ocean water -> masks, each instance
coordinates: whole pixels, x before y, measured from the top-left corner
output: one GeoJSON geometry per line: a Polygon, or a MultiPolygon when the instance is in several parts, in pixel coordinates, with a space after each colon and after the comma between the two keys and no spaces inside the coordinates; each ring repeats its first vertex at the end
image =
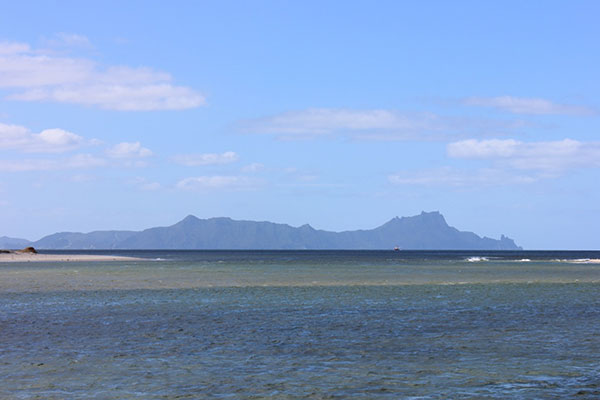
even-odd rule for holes
{"type": "Polygon", "coordinates": [[[0,399],[338,399],[408,398],[415,399],[498,398],[533,399],[600,398],[600,256],[600,252],[510,252],[266,251],[262,252],[190,251],[180,252],[128,251],[115,254],[145,257],[147,261],[77,263],[40,263],[0,264],[0,399]]]}

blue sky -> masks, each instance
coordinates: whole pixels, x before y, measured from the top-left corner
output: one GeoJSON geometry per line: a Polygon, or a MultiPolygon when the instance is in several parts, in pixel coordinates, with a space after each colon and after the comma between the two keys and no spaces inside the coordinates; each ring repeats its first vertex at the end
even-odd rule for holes
{"type": "Polygon", "coordinates": [[[394,217],[439,210],[452,226],[496,238],[505,233],[527,249],[600,249],[600,139],[600,39],[600,3],[593,1],[553,2],[478,2],[474,1],[374,2],[323,1],[183,2],[22,2],[3,2],[0,31],[0,235],[33,239],[58,231],[88,231],[104,229],[138,229],[174,223],[191,213],[201,218],[228,216],[236,219],[265,220],[332,230],[373,228],[394,217]]]}

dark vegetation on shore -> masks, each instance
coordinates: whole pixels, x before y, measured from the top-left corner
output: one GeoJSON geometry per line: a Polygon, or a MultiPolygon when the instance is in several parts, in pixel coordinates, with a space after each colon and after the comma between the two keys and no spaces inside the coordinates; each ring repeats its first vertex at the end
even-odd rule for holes
{"type": "Polygon", "coordinates": [[[32,246],[28,246],[20,250],[4,250],[0,249],[0,254],[14,254],[12,253],[21,254],[36,254],[38,253],[36,249],[32,246]]]}

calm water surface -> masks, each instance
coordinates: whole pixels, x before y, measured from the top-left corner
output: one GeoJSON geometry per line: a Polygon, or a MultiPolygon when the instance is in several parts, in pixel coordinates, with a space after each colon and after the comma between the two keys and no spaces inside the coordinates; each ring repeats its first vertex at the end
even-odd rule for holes
{"type": "Polygon", "coordinates": [[[405,398],[435,399],[458,398],[600,398],[600,265],[591,261],[600,259],[599,252],[278,252],[218,252],[122,252],[118,253],[150,258],[141,262],[85,263],[0,264],[0,399],[154,399],[203,398],[339,399],[405,398]]]}

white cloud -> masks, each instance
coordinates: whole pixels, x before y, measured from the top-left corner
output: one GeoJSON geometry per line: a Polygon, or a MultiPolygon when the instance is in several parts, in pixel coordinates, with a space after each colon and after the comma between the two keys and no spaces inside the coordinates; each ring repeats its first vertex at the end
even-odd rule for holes
{"type": "Polygon", "coordinates": [[[313,108],[304,110],[287,112],[264,118],[242,121],[241,128],[244,132],[263,134],[271,134],[285,140],[333,136],[344,136],[361,140],[439,140],[451,138],[457,138],[467,134],[487,135],[521,127],[523,121],[499,121],[441,116],[433,113],[404,113],[393,110],[377,109],[357,110],[345,109],[313,108]]]}
{"type": "Polygon", "coordinates": [[[106,152],[107,155],[112,158],[143,158],[148,157],[153,155],[152,151],[142,146],[140,142],[122,142],[108,149],[106,152]]]}
{"type": "Polygon", "coordinates": [[[0,55],[9,55],[22,53],[30,51],[30,47],[28,44],[15,42],[8,42],[4,41],[0,43],[0,55]]]}
{"type": "Polygon", "coordinates": [[[93,140],[89,141],[80,136],[65,130],[56,128],[44,130],[38,134],[30,132],[27,128],[17,125],[0,124],[0,149],[15,149],[23,152],[36,153],[55,153],[64,152],[76,149],[82,146],[97,143],[93,140]]]}
{"type": "Polygon", "coordinates": [[[450,157],[459,158],[481,158],[504,157],[511,157],[522,143],[512,139],[501,140],[497,139],[487,140],[482,140],[471,139],[447,144],[447,152],[450,157]]]}
{"type": "MultiPolygon", "coordinates": [[[[25,101],[51,101],[96,106],[105,109],[128,111],[170,110],[194,108],[205,104],[205,97],[189,87],[173,85],[171,76],[167,73],[156,71],[146,67],[134,68],[123,66],[115,66],[101,67],[90,59],[44,55],[30,49],[28,45],[22,43],[2,42],[0,46],[0,88],[18,90],[7,97],[11,99],[25,101]]],[[[62,37],[62,41],[83,42],[84,38],[71,35],[62,37]]]]}
{"type": "Polygon", "coordinates": [[[472,97],[464,99],[463,103],[467,105],[474,106],[491,107],[517,114],[532,114],[549,115],[554,114],[558,115],[562,114],[567,115],[588,115],[599,113],[588,107],[572,105],[560,104],[541,98],[527,98],[507,96],[499,96],[497,97],[472,97]]]}
{"type": "Polygon", "coordinates": [[[92,47],[90,40],[85,36],[77,34],[61,32],[56,34],[52,37],[43,39],[43,42],[47,45],[53,47],[82,47],[87,48],[92,47]]]}
{"type": "Polygon", "coordinates": [[[47,171],[57,170],[78,169],[84,169],[89,168],[102,167],[107,165],[107,161],[90,154],[79,154],[68,158],[58,159],[38,159],[16,160],[12,161],[6,160],[0,160],[0,171],[7,172],[47,171]]]}
{"type": "Polygon", "coordinates": [[[324,136],[339,133],[349,133],[352,137],[370,136],[383,138],[406,138],[415,137],[426,132],[434,132],[443,129],[437,115],[427,113],[410,115],[382,109],[364,110],[314,108],[300,111],[292,111],[265,118],[247,121],[243,123],[245,130],[258,133],[273,134],[286,138],[324,136]]]}
{"type": "Polygon", "coordinates": [[[255,173],[264,170],[265,168],[264,164],[260,163],[252,163],[250,164],[245,166],[241,168],[242,172],[251,173],[255,173]]]}
{"type": "Polygon", "coordinates": [[[459,187],[473,187],[497,185],[530,184],[541,180],[556,178],[565,174],[569,169],[582,168],[600,168],[600,142],[582,142],[570,139],[545,142],[523,142],[512,139],[501,140],[497,139],[487,140],[480,140],[470,139],[447,144],[447,155],[453,158],[486,160],[492,163],[491,167],[481,168],[461,169],[449,167],[411,171],[401,171],[387,177],[390,183],[400,185],[446,186],[459,187]]]}
{"type": "Polygon", "coordinates": [[[40,88],[50,86],[79,85],[84,85],[86,81],[92,79],[94,72],[94,65],[90,60],[59,57],[52,57],[44,55],[37,55],[29,53],[22,53],[10,54],[0,57],[0,88],[40,88]]]}
{"type": "MultiPolygon", "coordinates": [[[[59,170],[104,167],[142,167],[147,164],[140,159],[146,158],[152,155],[152,151],[142,146],[140,142],[123,142],[107,149],[105,153],[111,160],[91,154],[83,153],[73,155],[69,157],[55,158],[39,158],[8,160],[0,160],[0,171],[11,172],[59,170]]],[[[75,150],[84,146],[97,145],[102,143],[98,140],[94,139],[89,140],[71,132],[59,128],[46,129],[38,133],[32,133],[26,127],[0,123],[0,150],[16,150],[22,153],[43,153],[48,154],[61,153],[75,150]]]]}
{"type": "Polygon", "coordinates": [[[40,158],[9,160],[0,160],[0,171],[5,172],[48,171],[78,169],[76,170],[104,167],[120,168],[141,167],[148,165],[143,161],[135,159],[136,155],[125,156],[109,159],[86,153],[81,153],[69,157],[55,158],[51,159],[47,158],[40,158]]]}
{"type": "Polygon", "coordinates": [[[85,141],[82,137],[70,132],[60,129],[46,129],[39,134],[34,136],[38,140],[45,145],[42,147],[50,147],[54,149],[71,149],[79,146],[85,141]]]}
{"type": "MultiPolygon", "coordinates": [[[[142,160],[153,155],[152,151],[142,146],[140,142],[123,142],[109,148],[105,152],[106,158],[87,153],[76,154],[69,157],[53,158],[39,158],[8,160],[0,160],[0,171],[9,172],[42,171],[95,168],[102,167],[146,167],[146,162],[142,160]]],[[[38,134],[33,134],[23,127],[16,125],[0,124],[0,149],[16,149],[25,153],[57,153],[72,150],[88,144],[99,144],[98,140],[87,140],[70,132],[59,129],[47,129],[38,134]]],[[[149,184],[148,188],[155,186],[149,184]]]]}
{"type": "Polygon", "coordinates": [[[542,170],[552,172],[557,172],[572,168],[600,167],[600,142],[582,142],[570,139],[565,139],[560,141],[540,142],[522,142],[511,139],[503,140],[479,140],[471,139],[447,144],[447,154],[453,158],[476,159],[485,159],[494,161],[500,166],[526,170],[542,170]]]}
{"type": "Polygon", "coordinates": [[[181,164],[187,166],[194,166],[217,165],[233,163],[239,159],[239,157],[236,153],[231,151],[228,151],[221,154],[217,153],[189,154],[178,155],[173,157],[173,159],[176,163],[181,164]]]}
{"type": "Polygon", "coordinates": [[[102,108],[123,111],[175,110],[193,108],[203,104],[203,100],[193,90],[183,87],[178,87],[167,84],[123,85],[107,85],[70,86],[47,89],[36,89],[9,96],[12,100],[35,101],[52,101],[68,103],[73,103],[92,106],[96,105],[102,108]]]}
{"type": "Polygon", "coordinates": [[[197,177],[191,177],[180,180],[176,185],[177,189],[188,190],[203,190],[226,189],[235,190],[250,189],[254,187],[258,184],[258,181],[244,176],[201,176],[197,177]]]}

